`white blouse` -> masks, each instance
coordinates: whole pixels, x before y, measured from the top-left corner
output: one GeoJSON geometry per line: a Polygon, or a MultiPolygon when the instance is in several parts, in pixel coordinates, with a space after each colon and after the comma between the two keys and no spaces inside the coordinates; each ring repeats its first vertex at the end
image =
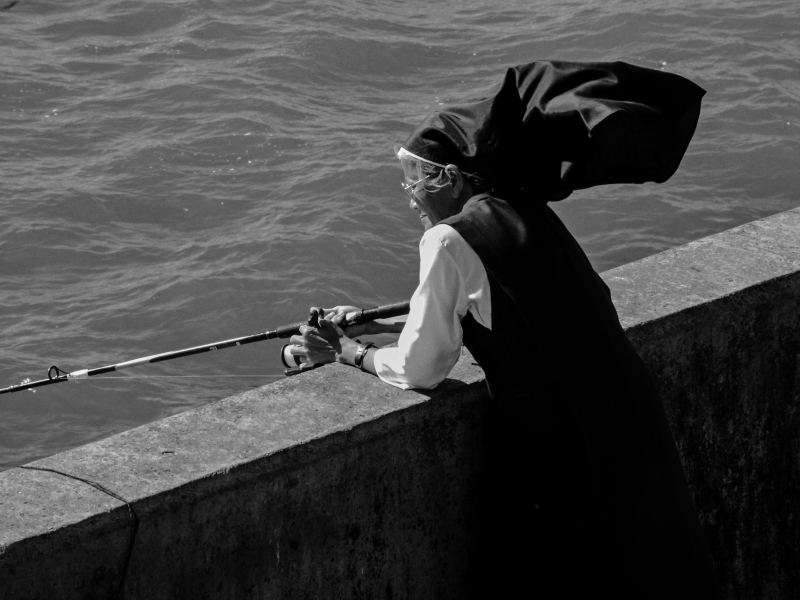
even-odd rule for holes
{"type": "Polygon", "coordinates": [[[482,325],[491,330],[491,304],[489,282],[484,266],[475,252],[453,228],[445,224],[439,224],[425,232],[420,242],[420,284],[411,298],[408,319],[399,338],[397,347],[378,349],[374,355],[375,368],[380,379],[402,389],[417,388],[432,389],[446,377],[459,358],[462,341],[461,319],[469,312],[482,325]]]}

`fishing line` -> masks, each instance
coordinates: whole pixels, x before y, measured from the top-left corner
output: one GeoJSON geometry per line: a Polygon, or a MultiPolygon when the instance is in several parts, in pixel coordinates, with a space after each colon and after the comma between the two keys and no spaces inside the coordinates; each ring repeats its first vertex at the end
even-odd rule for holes
{"type": "Polygon", "coordinates": [[[124,498],[100,484],[91,480],[59,471],[55,469],[29,466],[20,466],[16,468],[27,470],[47,472],[56,474],[82,482],[115,499],[125,504],[128,510],[131,525],[127,550],[121,577],[115,596],[116,599],[122,599],[123,595],[125,580],[139,526],[139,519],[130,503],[124,498]]]}
{"type": "MultiPolygon", "coordinates": [[[[308,325],[314,327],[318,325],[318,318],[324,316],[322,309],[316,308],[311,311],[307,321],[281,326],[276,329],[251,335],[144,357],[91,369],[81,369],[69,372],[52,365],[47,372],[47,379],[35,381],[26,380],[19,384],[0,389],[0,394],[11,393],[69,381],[76,381],[150,363],[156,363],[199,354],[216,351],[277,338],[287,338],[298,334],[301,327],[308,325]]],[[[346,314],[340,326],[346,327],[384,318],[388,318],[408,314],[410,303],[406,301],[399,303],[366,309],[360,309],[346,314]]],[[[294,374],[298,369],[288,369],[285,375],[294,374]]],[[[177,377],[193,377],[191,376],[173,376],[177,377]]]]}
{"type": "MultiPolygon", "coordinates": [[[[262,378],[272,378],[276,379],[280,376],[275,375],[243,374],[239,375],[235,374],[202,374],[200,375],[151,375],[129,376],[96,376],[92,379],[101,380],[132,379],[158,379],[191,378],[262,378]]],[[[52,366],[48,372],[49,379],[54,379],[58,377],[69,376],[69,373],[62,370],[56,366],[52,366]]]]}
{"type": "Polygon", "coordinates": [[[115,376],[109,377],[97,376],[92,379],[95,380],[108,380],[131,379],[155,379],[178,378],[244,378],[248,377],[267,378],[273,378],[277,379],[280,376],[272,375],[154,375],[152,376],[115,376]]]}

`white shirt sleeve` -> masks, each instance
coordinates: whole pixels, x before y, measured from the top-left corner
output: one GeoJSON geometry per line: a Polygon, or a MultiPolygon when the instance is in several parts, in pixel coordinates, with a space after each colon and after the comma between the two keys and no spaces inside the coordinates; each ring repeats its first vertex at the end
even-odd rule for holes
{"type": "Polygon", "coordinates": [[[480,324],[491,329],[491,309],[489,284],[485,269],[477,254],[451,226],[442,223],[425,232],[420,243],[420,283],[411,300],[409,316],[395,348],[384,348],[376,351],[374,357],[377,374],[384,381],[402,389],[417,388],[432,389],[446,377],[459,358],[462,341],[461,320],[469,311],[480,324]]]}

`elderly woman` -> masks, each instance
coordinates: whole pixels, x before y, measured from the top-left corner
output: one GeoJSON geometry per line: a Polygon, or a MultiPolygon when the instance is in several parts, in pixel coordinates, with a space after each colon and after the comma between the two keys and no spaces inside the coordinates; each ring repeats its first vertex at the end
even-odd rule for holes
{"type": "Polygon", "coordinates": [[[377,349],[352,339],[362,333],[382,331],[380,326],[344,333],[336,324],[350,307],[333,308],[316,328],[304,328],[292,351],[314,364],[337,361],[363,369],[400,388],[433,388],[449,374],[464,343],[484,370],[492,400],[487,451],[492,478],[491,495],[496,501],[487,526],[485,597],[585,598],[605,593],[614,598],[719,598],[721,593],[665,415],[652,381],[621,327],[608,290],[577,243],[547,204],[580,189],[608,183],[664,182],[675,172],[695,130],[703,90],[679,76],[618,63],[572,63],[538,62],[510,69],[497,95],[473,104],[439,111],[429,116],[398,151],[411,204],[426,230],[420,243],[420,281],[396,348],[377,349]]]}

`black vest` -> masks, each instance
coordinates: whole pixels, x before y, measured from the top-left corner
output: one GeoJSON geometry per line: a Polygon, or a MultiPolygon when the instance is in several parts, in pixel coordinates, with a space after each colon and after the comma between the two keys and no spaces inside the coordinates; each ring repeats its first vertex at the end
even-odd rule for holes
{"type": "Polygon", "coordinates": [[[541,371],[542,362],[539,349],[534,345],[518,350],[520,336],[527,336],[527,329],[521,314],[511,299],[493,277],[489,275],[491,299],[492,329],[490,330],[477,322],[469,312],[461,321],[464,344],[484,371],[490,393],[495,400],[501,401],[534,393],[544,379],[544,375],[541,371]]]}
{"type": "Polygon", "coordinates": [[[481,326],[469,315],[462,320],[465,343],[484,370],[493,396],[500,400],[528,395],[523,401],[551,403],[565,408],[585,450],[588,483],[586,520],[593,546],[587,549],[588,555],[601,562],[607,577],[617,582],[619,598],[720,598],[721,594],[666,417],[653,382],[621,326],[606,285],[592,268],[581,248],[547,204],[532,204],[516,209],[503,200],[484,194],[471,198],[459,214],[443,221],[453,227],[480,257],[490,279],[492,307],[492,332],[481,326]]]}

